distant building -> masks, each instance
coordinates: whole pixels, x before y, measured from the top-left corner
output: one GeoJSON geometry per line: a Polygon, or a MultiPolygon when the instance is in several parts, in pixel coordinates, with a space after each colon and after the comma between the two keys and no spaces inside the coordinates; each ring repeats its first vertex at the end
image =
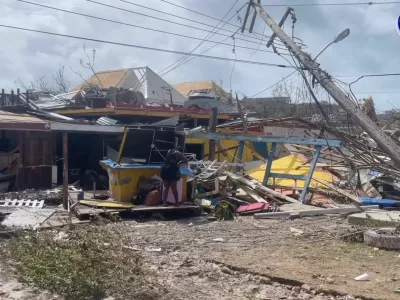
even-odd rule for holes
{"type": "Polygon", "coordinates": [[[267,97],[263,98],[246,98],[240,101],[243,110],[248,113],[255,113],[258,115],[265,117],[283,117],[291,115],[291,101],[290,97],[267,97]]]}

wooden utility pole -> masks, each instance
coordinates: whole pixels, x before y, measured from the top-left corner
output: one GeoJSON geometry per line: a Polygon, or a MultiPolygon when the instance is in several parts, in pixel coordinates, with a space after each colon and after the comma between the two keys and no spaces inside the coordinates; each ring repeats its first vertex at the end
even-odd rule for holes
{"type": "Polygon", "coordinates": [[[69,195],[68,190],[68,134],[67,132],[63,132],[63,207],[64,209],[68,209],[68,199],[69,195]]]}
{"type": "Polygon", "coordinates": [[[354,119],[356,123],[360,125],[379,146],[393,161],[396,165],[400,167],[400,147],[392,138],[387,135],[367,116],[357,107],[351,99],[339,89],[331,79],[331,76],[326,72],[321,70],[318,64],[307,54],[302,51],[280,27],[265,11],[262,6],[253,1],[252,5],[259,15],[288,49],[297,59],[316,79],[319,83],[348,114],[354,119]]]}
{"type": "MultiPolygon", "coordinates": [[[[212,110],[209,123],[209,132],[214,133],[216,132],[217,118],[218,111],[216,107],[213,107],[212,110]]],[[[210,161],[214,161],[215,159],[216,141],[217,140],[209,140],[209,159],[210,161]]]]}

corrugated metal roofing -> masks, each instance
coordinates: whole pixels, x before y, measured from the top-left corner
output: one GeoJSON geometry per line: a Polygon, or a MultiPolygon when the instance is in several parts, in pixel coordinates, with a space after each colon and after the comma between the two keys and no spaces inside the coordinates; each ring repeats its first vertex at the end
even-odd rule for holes
{"type": "Polygon", "coordinates": [[[97,124],[102,125],[116,125],[118,122],[119,121],[111,118],[105,117],[100,117],[96,122],[97,124]]]}
{"type": "MultiPolygon", "coordinates": [[[[107,159],[111,160],[115,162],[118,161],[119,152],[108,146],[107,147],[107,152],[106,159],[107,159]]],[[[120,163],[123,164],[129,164],[133,161],[131,159],[122,157],[120,163]]]]}
{"type": "Polygon", "coordinates": [[[200,98],[198,99],[192,100],[185,102],[185,107],[198,107],[201,109],[208,110],[214,108],[212,107],[217,107],[218,111],[218,113],[233,114],[237,114],[239,113],[236,107],[235,107],[231,105],[225,104],[217,100],[208,98],[200,98]]]}
{"type": "Polygon", "coordinates": [[[166,119],[153,123],[149,124],[151,125],[154,126],[163,126],[174,127],[178,125],[179,121],[179,117],[172,117],[167,119],[166,119]]]}

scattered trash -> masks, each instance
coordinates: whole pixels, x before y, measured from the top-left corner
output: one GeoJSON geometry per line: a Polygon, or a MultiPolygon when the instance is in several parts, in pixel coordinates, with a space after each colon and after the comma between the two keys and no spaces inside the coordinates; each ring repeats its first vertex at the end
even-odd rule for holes
{"type": "Polygon", "coordinates": [[[290,227],[290,230],[294,236],[299,236],[303,234],[305,232],[301,230],[296,228],[290,227]]]}
{"type": "Polygon", "coordinates": [[[212,240],[215,242],[222,242],[226,241],[222,238],[217,238],[212,240]]]}
{"type": "Polygon", "coordinates": [[[363,274],[358,276],[354,278],[354,280],[359,281],[369,281],[370,279],[369,275],[366,273],[363,274]]]}
{"type": "Polygon", "coordinates": [[[162,250],[162,248],[146,248],[145,250],[149,252],[161,252],[162,250]]]}
{"type": "Polygon", "coordinates": [[[124,249],[127,249],[135,251],[140,251],[140,248],[128,246],[123,246],[124,249]]]}

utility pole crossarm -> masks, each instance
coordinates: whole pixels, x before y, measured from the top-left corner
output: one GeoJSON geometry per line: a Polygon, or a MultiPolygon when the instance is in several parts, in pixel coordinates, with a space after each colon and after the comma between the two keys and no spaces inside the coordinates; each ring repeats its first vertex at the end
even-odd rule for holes
{"type": "Polygon", "coordinates": [[[259,15],[266,23],[270,27],[274,33],[297,59],[317,80],[320,84],[333,98],[355,121],[358,124],[362,127],[379,146],[392,160],[400,168],[400,146],[390,137],[386,134],[366,115],[335,85],[326,72],[322,71],[319,66],[310,56],[303,52],[269,15],[265,11],[261,5],[259,5],[253,1],[252,5],[259,15]]]}
{"type": "MultiPolygon", "coordinates": [[[[289,15],[293,10],[293,8],[289,7],[288,7],[285,13],[279,23],[279,27],[282,27],[284,23],[289,15]]],[[[267,43],[266,47],[269,48],[273,42],[276,36],[275,31],[271,36],[268,42],[267,43]]],[[[255,11],[256,12],[257,12],[256,8],[255,11]]]]}

